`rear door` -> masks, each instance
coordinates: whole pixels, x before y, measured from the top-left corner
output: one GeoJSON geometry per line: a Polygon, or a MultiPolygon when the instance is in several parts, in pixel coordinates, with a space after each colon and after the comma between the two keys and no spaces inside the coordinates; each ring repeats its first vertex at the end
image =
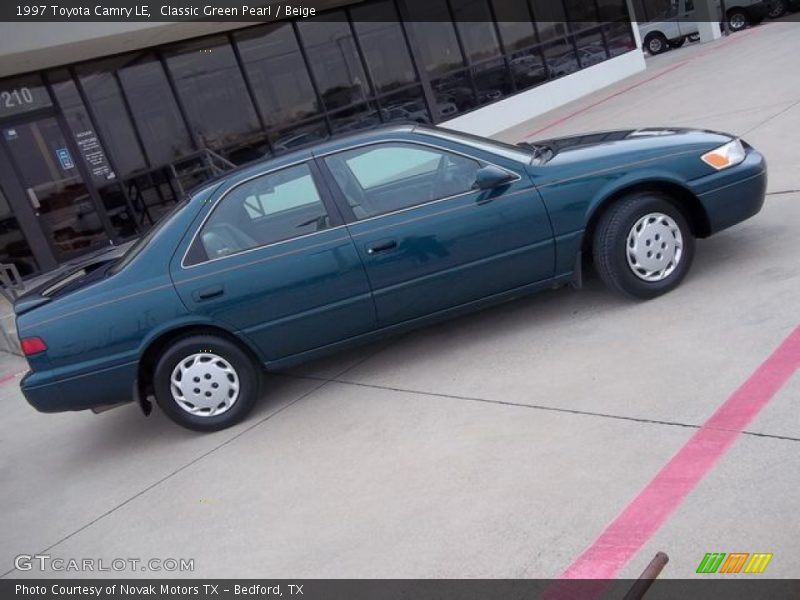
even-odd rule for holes
{"type": "Polygon", "coordinates": [[[375,327],[375,313],[365,272],[359,256],[336,208],[319,182],[314,163],[303,161],[256,175],[231,186],[222,186],[210,202],[204,220],[183,251],[173,259],[172,274],[177,291],[190,311],[244,333],[260,350],[265,360],[275,360],[320,347],[367,332],[375,327]]]}
{"type": "Polygon", "coordinates": [[[320,159],[340,193],[339,200],[357,250],[366,268],[374,296],[379,326],[383,327],[414,319],[552,277],[554,269],[554,246],[549,219],[541,199],[522,165],[501,164],[512,175],[510,183],[488,190],[475,189],[476,173],[487,161],[472,155],[442,146],[414,141],[384,141],[328,155],[320,159]]]}

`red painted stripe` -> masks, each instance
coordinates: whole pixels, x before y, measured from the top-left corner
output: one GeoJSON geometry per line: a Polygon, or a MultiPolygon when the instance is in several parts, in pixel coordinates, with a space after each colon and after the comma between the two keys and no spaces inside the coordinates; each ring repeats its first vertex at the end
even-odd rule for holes
{"type": "Polygon", "coordinates": [[[17,378],[22,376],[27,371],[21,371],[14,373],[5,375],[5,376],[0,377],[0,385],[4,384],[17,378]]]}
{"type": "Polygon", "coordinates": [[[735,42],[740,41],[751,34],[758,29],[751,29],[746,32],[740,32],[734,37],[730,37],[650,77],[635,83],[623,89],[575,111],[525,135],[521,141],[527,140],[594,108],[643,85],[657,79],[674,71],[697,59],[701,58],[712,52],[725,47],[735,42]]]}
{"type": "Polygon", "coordinates": [[[543,127],[525,135],[522,139],[526,140],[538,135],[543,132],[567,121],[578,115],[586,112],[610,100],[626,93],[640,86],[657,79],[691,62],[690,58],[668,68],[657,74],[629,86],[623,89],[575,111],[550,123],[543,127]]]}
{"type": "MultiPolygon", "coordinates": [[[[702,426],[634,499],[601,534],[561,575],[561,579],[610,579],[616,577],[621,570],[656,532],[674,511],[728,450],[744,429],[759,413],[800,367],[800,327],[797,327],[750,377],[702,426]]],[[[545,599],[570,598],[579,590],[582,600],[599,597],[607,585],[599,581],[590,594],[586,585],[575,588],[565,581],[555,585],[545,594],[545,599]]]]}

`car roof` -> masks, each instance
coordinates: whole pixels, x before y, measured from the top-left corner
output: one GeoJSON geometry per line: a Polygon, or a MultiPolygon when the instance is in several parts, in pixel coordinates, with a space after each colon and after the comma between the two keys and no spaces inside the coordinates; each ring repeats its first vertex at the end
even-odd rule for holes
{"type": "Polygon", "coordinates": [[[189,191],[186,196],[193,197],[201,190],[224,181],[244,178],[263,171],[267,168],[279,167],[308,159],[317,154],[324,154],[330,151],[350,146],[360,145],[370,141],[383,139],[388,136],[400,133],[412,133],[417,127],[417,123],[400,123],[398,124],[386,124],[366,130],[328,139],[302,148],[271,157],[265,157],[231,169],[205,181],[189,191]]]}

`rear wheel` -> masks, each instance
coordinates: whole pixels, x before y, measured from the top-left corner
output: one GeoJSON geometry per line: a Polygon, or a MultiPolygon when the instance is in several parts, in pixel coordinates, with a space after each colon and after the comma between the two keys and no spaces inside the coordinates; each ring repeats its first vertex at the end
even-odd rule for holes
{"type": "Polygon", "coordinates": [[[751,23],[747,13],[741,9],[734,9],[728,12],[728,24],[731,31],[736,32],[743,30],[751,23]]]}
{"type": "Polygon", "coordinates": [[[644,43],[645,47],[650,54],[655,55],[665,52],[668,48],[668,42],[666,37],[661,32],[655,32],[647,35],[644,43]]]}
{"type": "Polygon", "coordinates": [[[593,254],[595,266],[601,278],[608,287],[631,297],[643,299],[653,298],[668,292],[677,287],[689,270],[694,256],[694,237],[685,217],[669,200],[664,194],[653,192],[641,192],[623,198],[612,205],[602,216],[597,226],[593,241],[593,254]]]}
{"type": "Polygon", "coordinates": [[[768,16],[773,19],[781,18],[788,10],[787,4],[785,0],[771,0],[769,7],[768,16]]]}
{"type": "Polygon", "coordinates": [[[157,403],[174,422],[196,431],[215,431],[229,427],[241,421],[252,409],[257,399],[261,371],[246,353],[236,345],[225,339],[214,335],[193,335],[179,339],[166,349],[160,358],[155,369],[153,384],[157,403]]]}

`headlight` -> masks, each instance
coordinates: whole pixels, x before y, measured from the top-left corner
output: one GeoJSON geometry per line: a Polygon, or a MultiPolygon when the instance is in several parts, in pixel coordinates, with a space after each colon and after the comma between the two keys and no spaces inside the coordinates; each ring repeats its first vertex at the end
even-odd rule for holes
{"type": "Polygon", "coordinates": [[[701,158],[705,163],[717,170],[722,170],[739,164],[745,159],[746,155],[744,147],[738,138],[728,143],[705,154],[701,158]]]}

